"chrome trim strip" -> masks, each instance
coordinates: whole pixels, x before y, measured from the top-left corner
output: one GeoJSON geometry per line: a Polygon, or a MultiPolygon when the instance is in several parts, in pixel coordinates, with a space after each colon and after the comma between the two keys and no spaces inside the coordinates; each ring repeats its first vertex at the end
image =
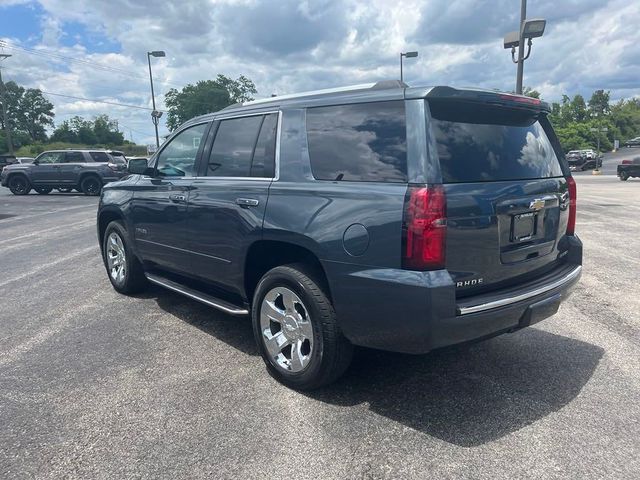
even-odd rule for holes
{"type": "Polygon", "coordinates": [[[271,181],[275,178],[267,177],[246,177],[214,176],[200,176],[198,177],[193,177],[193,180],[235,180],[242,181],[246,180],[253,181],[271,181]]]}
{"type": "Polygon", "coordinates": [[[182,289],[174,285],[166,283],[151,274],[145,274],[146,278],[151,282],[158,285],[178,293],[222,311],[232,315],[248,315],[248,310],[239,308],[233,309],[225,306],[186,290],[187,289],[182,289]]]}
{"type": "Polygon", "coordinates": [[[276,139],[275,160],[275,164],[274,168],[275,168],[273,181],[279,181],[280,165],[280,154],[281,148],[280,148],[282,128],[282,123],[283,115],[282,111],[278,111],[278,115],[277,130],[276,139]]]}
{"type": "Polygon", "coordinates": [[[471,314],[497,308],[519,302],[538,295],[545,293],[572,281],[581,275],[582,266],[578,266],[563,277],[549,284],[542,286],[530,291],[514,296],[468,307],[459,307],[460,315],[471,314]]]}
{"type": "Polygon", "coordinates": [[[198,255],[214,259],[228,264],[232,263],[231,261],[223,258],[214,256],[185,249],[164,244],[143,239],[139,238],[136,238],[137,241],[151,244],[163,247],[180,251],[187,253],[198,255]]]}
{"type": "Polygon", "coordinates": [[[232,113],[227,113],[225,114],[221,112],[220,115],[214,114],[213,121],[219,121],[245,117],[266,115],[275,113],[279,113],[279,110],[275,109],[271,110],[247,113],[246,114],[232,113]]]}

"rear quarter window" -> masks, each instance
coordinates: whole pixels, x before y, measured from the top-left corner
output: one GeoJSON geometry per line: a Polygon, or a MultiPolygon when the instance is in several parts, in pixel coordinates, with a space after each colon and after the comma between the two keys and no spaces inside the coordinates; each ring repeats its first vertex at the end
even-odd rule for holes
{"type": "Polygon", "coordinates": [[[321,180],[372,182],[407,182],[406,127],[404,101],[399,101],[381,102],[308,108],[306,115],[307,137],[311,167],[314,178],[321,180]]]}
{"type": "Polygon", "coordinates": [[[436,143],[444,183],[453,183],[520,180],[555,177],[563,175],[556,153],[544,129],[534,112],[518,111],[495,107],[450,105],[445,102],[430,102],[431,126],[436,143]]]}
{"type": "Polygon", "coordinates": [[[111,158],[106,152],[90,152],[90,155],[95,162],[109,162],[111,158]]]}

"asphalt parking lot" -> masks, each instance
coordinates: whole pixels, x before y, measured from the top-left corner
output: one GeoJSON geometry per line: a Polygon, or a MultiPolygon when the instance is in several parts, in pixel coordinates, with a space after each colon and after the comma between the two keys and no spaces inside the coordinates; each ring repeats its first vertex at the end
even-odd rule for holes
{"type": "MultiPolygon", "coordinates": [[[[304,395],[284,388],[268,376],[254,344],[249,321],[226,316],[199,304],[156,287],[135,299],[119,295],[111,288],[100,259],[95,230],[96,198],[65,194],[14,196],[0,188],[0,478],[312,478],[316,479],[441,478],[639,478],[640,464],[640,178],[622,182],[612,175],[593,176],[579,173],[578,233],[585,244],[585,267],[581,284],[556,316],[535,327],[468,347],[447,349],[419,357],[360,350],[346,376],[328,389],[304,395]]],[[[619,157],[605,161],[605,175],[619,157]]]]}

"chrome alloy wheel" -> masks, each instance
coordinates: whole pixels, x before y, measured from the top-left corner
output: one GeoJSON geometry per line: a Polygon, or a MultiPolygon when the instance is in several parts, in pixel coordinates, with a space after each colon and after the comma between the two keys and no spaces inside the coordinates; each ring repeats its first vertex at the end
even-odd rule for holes
{"type": "Polygon", "coordinates": [[[124,282],[127,265],[126,264],[126,256],[124,246],[120,235],[115,231],[110,233],[107,242],[107,262],[110,275],[113,281],[120,285],[124,282]]]}
{"type": "Polygon", "coordinates": [[[307,309],[299,297],[291,290],[285,287],[276,287],[269,291],[264,297],[260,307],[260,324],[262,335],[262,340],[270,357],[278,367],[288,372],[299,372],[305,369],[310,361],[314,346],[313,331],[310,317],[307,309]]]}

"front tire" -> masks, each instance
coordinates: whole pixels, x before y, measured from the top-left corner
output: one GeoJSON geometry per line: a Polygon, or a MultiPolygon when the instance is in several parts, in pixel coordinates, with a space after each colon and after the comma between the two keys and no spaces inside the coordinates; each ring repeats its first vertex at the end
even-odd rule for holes
{"type": "Polygon", "coordinates": [[[353,348],[351,344],[341,333],[331,301],[314,274],[305,265],[292,264],[274,268],[265,274],[259,282],[254,295],[252,309],[252,320],[255,338],[268,371],[278,381],[289,387],[300,390],[310,390],[330,384],[343,374],[351,362],[353,348]]]}
{"type": "Polygon", "coordinates": [[[138,293],[144,290],[148,284],[141,264],[131,249],[128,236],[126,230],[120,221],[112,221],[107,226],[103,239],[103,259],[109,278],[114,289],[120,293],[128,295],[138,293]]]}
{"type": "Polygon", "coordinates": [[[27,195],[31,190],[31,184],[25,176],[20,174],[21,175],[15,175],[9,179],[8,185],[11,192],[15,195],[27,195]]]}
{"type": "Polygon", "coordinates": [[[629,177],[628,173],[624,172],[620,172],[619,177],[621,181],[626,181],[629,177]]]}
{"type": "Polygon", "coordinates": [[[49,194],[54,189],[47,187],[34,187],[34,189],[38,194],[45,195],[49,194]]]}
{"type": "Polygon", "coordinates": [[[92,175],[84,177],[80,184],[81,191],[88,196],[96,196],[100,194],[102,187],[102,183],[99,177],[92,175]]]}

